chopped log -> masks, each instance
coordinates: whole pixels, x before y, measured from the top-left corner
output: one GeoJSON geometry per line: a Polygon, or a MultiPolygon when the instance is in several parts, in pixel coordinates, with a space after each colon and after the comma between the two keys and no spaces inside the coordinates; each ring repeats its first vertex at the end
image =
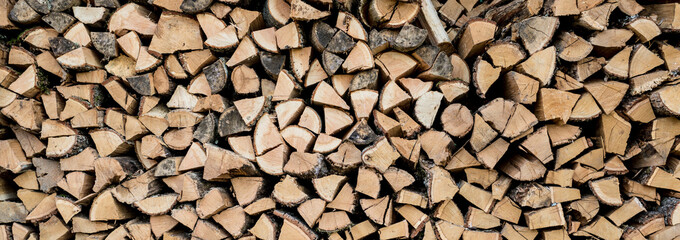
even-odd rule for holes
{"type": "Polygon", "coordinates": [[[527,221],[528,227],[531,229],[539,229],[549,227],[558,226],[562,226],[566,225],[561,205],[557,203],[557,205],[536,210],[524,214],[527,221]]]}
{"type": "Polygon", "coordinates": [[[413,21],[416,17],[419,11],[419,5],[416,3],[405,3],[397,1],[388,0],[386,1],[371,1],[368,7],[368,16],[364,17],[364,21],[368,20],[373,25],[377,25],[390,28],[398,28],[403,26],[407,23],[413,21]],[[398,13],[398,16],[393,16],[398,13]]]}
{"type": "MultiPolygon", "coordinates": [[[[161,54],[171,54],[177,51],[184,50],[189,50],[202,49],[202,38],[200,35],[200,27],[197,21],[180,14],[174,14],[170,12],[163,12],[159,19],[149,47],[149,51],[161,54]],[[173,34],[178,32],[184,33],[179,39],[173,34]]],[[[110,29],[111,24],[109,26],[110,29]]]]}
{"type": "Polygon", "coordinates": [[[535,78],[540,81],[540,86],[546,86],[550,84],[552,78],[556,68],[556,48],[552,46],[539,51],[534,53],[526,60],[520,64],[519,63],[518,69],[519,71],[528,75],[535,78]]]}

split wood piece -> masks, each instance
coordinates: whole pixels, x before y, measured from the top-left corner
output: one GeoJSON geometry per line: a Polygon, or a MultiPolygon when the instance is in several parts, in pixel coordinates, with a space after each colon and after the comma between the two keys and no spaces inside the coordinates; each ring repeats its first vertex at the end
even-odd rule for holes
{"type": "Polygon", "coordinates": [[[395,191],[393,192],[398,192],[404,188],[409,186],[415,182],[415,178],[410,174],[406,171],[395,167],[390,167],[383,175],[391,187],[395,191]]]}
{"type": "Polygon", "coordinates": [[[355,211],[357,196],[353,189],[349,183],[345,183],[345,184],[340,190],[333,201],[327,204],[327,208],[345,211],[345,212],[352,213],[355,211]]]}
{"type": "Polygon", "coordinates": [[[151,18],[152,13],[147,9],[142,6],[135,3],[130,3],[124,5],[116,10],[110,17],[108,25],[108,30],[115,33],[120,36],[129,31],[134,31],[145,36],[149,36],[154,35],[157,23],[151,18]]]}
{"type": "Polygon", "coordinates": [[[313,179],[312,182],[317,192],[322,199],[328,202],[330,202],[334,199],[336,194],[342,185],[346,182],[347,178],[343,176],[337,175],[330,175],[325,177],[317,178],[313,179]]]}
{"type": "Polygon", "coordinates": [[[352,223],[348,216],[346,212],[342,211],[335,211],[333,212],[326,212],[322,214],[318,224],[318,229],[325,232],[335,232],[345,228],[352,224],[352,223]]]}
{"type": "Polygon", "coordinates": [[[384,113],[388,113],[391,110],[400,107],[404,107],[408,105],[411,99],[411,97],[400,87],[398,85],[396,81],[390,80],[392,81],[387,82],[383,88],[381,92],[380,97],[378,104],[378,109],[384,113]]]}
{"type": "Polygon", "coordinates": [[[614,210],[607,214],[607,218],[611,220],[614,225],[620,226],[627,221],[632,218],[636,215],[641,212],[646,211],[645,207],[638,197],[634,197],[625,201],[622,206],[614,210]]]}
{"type": "Polygon", "coordinates": [[[596,58],[591,56],[583,59],[577,62],[573,67],[572,72],[575,72],[575,79],[580,82],[587,80],[591,76],[600,70],[605,63],[605,58],[596,58]]]}
{"type": "Polygon", "coordinates": [[[241,39],[253,31],[258,30],[263,28],[265,24],[261,12],[257,11],[253,11],[238,7],[236,7],[229,13],[229,17],[231,21],[235,24],[235,26],[238,31],[238,39],[241,39]]]}
{"type": "Polygon", "coordinates": [[[531,157],[527,157],[517,154],[515,154],[506,161],[503,162],[497,167],[502,171],[515,180],[522,181],[533,181],[539,179],[545,175],[546,169],[542,163],[538,159],[531,157]]]}
{"type": "Polygon", "coordinates": [[[283,223],[280,229],[279,237],[283,239],[303,239],[311,240],[319,238],[316,233],[315,233],[300,220],[289,213],[277,210],[274,211],[274,215],[283,218],[283,223]]]}
{"type": "Polygon", "coordinates": [[[402,131],[400,123],[379,111],[377,110],[373,110],[374,123],[377,128],[378,132],[382,133],[389,136],[402,136],[402,131]]]}
{"type": "Polygon", "coordinates": [[[266,214],[262,214],[260,217],[249,231],[252,235],[261,239],[274,239],[278,232],[278,225],[273,218],[266,214]]]}
{"type": "Polygon", "coordinates": [[[486,52],[490,57],[494,66],[504,68],[502,69],[507,69],[515,65],[526,58],[526,54],[522,49],[520,45],[514,42],[499,41],[491,44],[487,47],[486,52]]]}
{"type": "Polygon", "coordinates": [[[581,14],[576,23],[580,26],[584,27],[591,30],[596,30],[601,31],[607,29],[610,15],[613,10],[618,6],[614,4],[605,3],[593,8],[583,9],[581,14]]]}
{"type": "Polygon", "coordinates": [[[488,213],[491,209],[495,201],[493,198],[491,193],[475,186],[469,183],[461,180],[458,184],[460,188],[458,192],[463,197],[469,202],[473,205],[479,208],[483,211],[488,213]]]}
{"type": "Polygon", "coordinates": [[[407,23],[412,22],[416,17],[420,9],[420,5],[416,3],[406,2],[402,2],[394,0],[382,0],[380,1],[369,1],[367,8],[368,16],[364,16],[364,21],[369,20],[371,26],[377,26],[389,28],[398,28],[403,26],[407,23]]]}
{"type": "Polygon", "coordinates": [[[234,25],[230,25],[217,32],[214,36],[208,37],[204,43],[205,46],[212,50],[219,52],[230,51],[237,47],[238,43],[239,43],[239,39],[237,35],[237,30],[234,25]]]}
{"type": "Polygon", "coordinates": [[[230,180],[234,188],[233,192],[236,199],[239,205],[248,205],[254,202],[263,195],[264,191],[265,183],[264,179],[260,177],[238,177],[230,180]]]}
{"type": "Polygon", "coordinates": [[[623,203],[619,190],[619,183],[618,178],[614,177],[608,177],[610,178],[601,179],[589,182],[589,185],[593,193],[598,199],[601,202],[606,205],[615,206],[621,206],[623,203]]]}
{"type": "MultiPolygon", "coordinates": [[[[24,130],[18,126],[13,126],[11,128],[18,142],[21,146],[21,148],[25,154],[25,157],[34,157],[44,152],[46,148],[45,144],[38,138],[34,135],[29,132],[24,130]]],[[[66,128],[66,135],[74,135],[78,133],[73,130],[72,134],[68,134],[69,130],[70,129],[66,128]]],[[[8,141],[5,143],[10,143],[9,146],[14,147],[12,141],[8,141]]],[[[9,170],[13,170],[13,168],[8,168],[9,170]]],[[[64,125],[62,126],[66,127],[68,126],[64,125]]],[[[9,157],[10,155],[4,155],[9,157]]],[[[44,130],[49,130],[48,128],[44,130]]],[[[20,154],[16,156],[21,156],[20,154]]],[[[16,153],[19,154],[19,152],[16,153]]]]}
{"type": "MultiPolygon", "coordinates": [[[[275,37],[276,28],[272,27],[268,28],[252,32],[252,36],[254,41],[257,45],[265,50],[273,53],[277,53],[279,52],[278,47],[276,44],[276,35],[275,37]]],[[[272,1],[267,1],[270,2],[272,1]]]]}
{"type": "Polygon", "coordinates": [[[645,92],[650,91],[659,86],[660,84],[668,79],[669,75],[667,71],[657,71],[645,74],[630,79],[631,84],[630,91],[632,95],[639,95],[645,92]]]}
{"type": "Polygon", "coordinates": [[[666,65],[668,70],[672,70],[670,71],[676,70],[680,68],[680,51],[676,48],[670,45],[666,44],[661,44],[660,49],[666,65]]]}
{"type": "Polygon", "coordinates": [[[464,148],[460,148],[453,156],[446,167],[447,170],[455,172],[462,170],[466,168],[480,166],[483,164],[477,160],[469,151],[464,148]]]}
{"type": "Polygon", "coordinates": [[[282,144],[260,156],[256,156],[256,160],[260,169],[264,172],[271,175],[283,175],[283,169],[285,162],[287,162],[290,150],[289,146],[282,144]]]}
{"type": "Polygon", "coordinates": [[[381,198],[375,199],[362,199],[359,201],[362,209],[368,218],[375,223],[380,225],[387,226],[392,224],[393,215],[393,203],[389,195],[381,198]]]}
{"type": "Polygon", "coordinates": [[[540,87],[539,86],[540,83],[532,78],[520,73],[510,71],[504,75],[505,89],[505,96],[510,99],[516,102],[524,104],[533,104],[536,100],[538,91],[540,87]]]}
{"type": "Polygon", "coordinates": [[[303,39],[302,30],[298,24],[294,21],[276,30],[275,35],[277,43],[278,48],[282,50],[292,49],[299,48],[303,47],[303,39]]]}
{"type": "Polygon", "coordinates": [[[472,228],[483,229],[490,229],[501,226],[501,220],[493,215],[486,213],[478,209],[479,208],[469,207],[466,216],[466,227],[472,228]]]}
{"type": "Polygon", "coordinates": [[[312,151],[318,153],[326,154],[330,153],[334,151],[339,147],[342,142],[342,139],[338,138],[325,134],[320,134],[317,138],[313,148],[312,151]]]}
{"type": "Polygon", "coordinates": [[[59,187],[73,196],[81,200],[85,199],[91,196],[93,184],[95,179],[90,175],[86,174],[82,172],[73,172],[67,174],[62,180],[57,183],[59,187]]]}
{"type": "Polygon", "coordinates": [[[128,176],[132,175],[140,166],[134,159],[127,157],[103,157],[95,160],[94,165],[95,169],[96,179],[92,190],[98,192],[108,186],[108,185],[120,182],[128,176]]]}
{"type": "Polygon", "coordinates": [[[615,77],[620,78],[627,78],[629,74],[629,68],[630,58],[633,48],[628,46],[622,50],[612,57],[603,68],[606,73],[615,77]]]}
{"type": "Polygon", "coordinates": [[[552,204],[551,194],[550,189],[539,184],[535,182],[524,182],[509,191],[508,196],[514,201],[518,204],[523,207],[530,207],[534,209],[546,207],[552,204]]]}
{"type": "Polygon", "coordinates": [[[405,77],[411,74],[416,69],[417,65],[417,61],[408,55],[397,51],[389,51],[377,55],[375,59],[375,63],[381,71],[382,75],[387,77],[387,79],[392,80],[396,80],[400,78],[405,77]]]}
{"type": "Polygon", "coordinates": [[[373,130],[368,124],[367,119],[363,118],[365,119],[361,119],[348,130],[343,139],[350,141],[357,145],[367,145],[373,143],[378,137],[373,130]]]}
{"type": "Polygon", "coordinates": [[[251,223],[250,217],[246,214],[241,206],[237,205],[238,206],[231,207],[224,210],[212,217],[215,221],[219,224],[231,235],[235,237],[243,235],[251,223]]]}
{"type": "Polygon", "coordinates": [[[593,145],[588,139],[582,137],[577,140],[567,145],[556,150],[555,154],[555,158],[556,162],[555,163],[556,169],[570,161],[580,154],[586,149],[593,145]]]}
{"type": "Polygon", "coordinates": [[[479,114],[475,114],[473,127],[472,132],[470,139],[470,144],[472,148],[475,152],[479,152],[483,150],[489,143],[491,143],[498,134],[489,124],[485,122],[483,118],[479,114]]]}
{"type": "Polygon", "coordinates": [[[53,137],[48,139],[47,147],[44,154],[48,157],[66,157],[77,154],[83,149],[89,145],[89,142],[85,136],[81,135],[73,135],[75,136],[53,137]]]}
{"type": "Polygon", "coordinates": [[[90,221],[97,221],[120,220],[134,218],[134,210],[130,207],[117,201],[111,193],[111,190],[105,190],[98,194],[92,201],[90,208],[89,217],[90,221]]]}
{"type": "Polygon", "coordinates": [[[183,15],[170,12],[163,12],[161,15],[153,35],[153,37],[149,46],[149,51],[161,54],[171,54],[177,51],[188,50],[202,49],[203,45],[203,41],[200,35],[201,31],[198,21],[183,15]],[[181,39],[174,35],[179,32],[183,32],[181,39]]]}
{"type": "Polygon", "coordinates": [[[617,227],[608,220],[602,216],[598,216],[592,223],[581,228],[579,231],[583,231],[603,239],[619,239],[623,234],[623,230],[617,227]]]}
{"type": "Polygon", "coordinates": [[[419,14],[419,20],[422,26],[428,31],[428,35],[432,42],[441,49],[448,54],[453,53],[454,49],[450,39],[444,28],[443,23],[440,19],[434,4],[432,1],[422,1],[421,4],[419,14]]]}
{"type": "Polygon", "coordinates": [[[631,124],[624,119],[617,113],[611,113],[613,114],[601,115],[599,123],[600,124],[599,133],[603,138],[603,142],[606,153],[611,153],[624,154],[626,150],[627,146],[627,141],[629,137],[631,130],[631,124]]]}
{"type": "Polygon", "coordinates": [[[365,89],[354,91],[350,93],[350,99],[355,112],[355,116],[357,119],[366,118],[370,117],[371,112],[377,103],[378,102],[379,94],[377,91],[373,90],[365,89]]]}
{"type": "Polygon", "coordinates": [[[275,88],[272,94],[272,101],[281,101],[286,100],[297,97],[301,93],[302,87],[295,81],[293,76],[289,72],[284,70],[279,72],[275,88]]]}
{"type": "Polygon", "coordinates": [[[637,44],[633,52],[630,61],[630,65],[629,76],[634,77],[646,73],[656,67],[663,64],[665,62],[646,47],[640,44],[637,44]]]}
{"type": "Polygon", "coordinates": [[[366,165],[374,168],[380,172],[383,173],[401,156],[397,150],[388,142],[387,138],[383,137],[377,140],[374,144],[364,149],[361,154],[361,159],[366,165]]]}
{"type": "Polygon", "coordinates": [[[414,112],[415,117],[424,127],[428,129],[432,127],[436,118],[441,102],[444,96],[440,92],[434,91],[429,91],[421,96],[415,103],[414,112]]]}
{"type": "Polygon", "coordinates": [[[116,199],[121,202],[128,204],[132,204],[155,194],[160,193],[162,189],[161,186],[162,185],[160,179],[154,178],[154,171],[147,171],[147,172],[126,181],[113,188],[111,192],[116,199]]]}
{"type": "Polygon", "coordinates": [[[409,227],[407,219],[379,229],[378,232],[380,236],[380,239],[403,239],[409,237],[409,227]]]}
{"type": "Polygon", "coordinates": [[[370,197],[375,199],[379,197],[381,183],[383,176],[379,174],[376,170],[370,168],[364,167],[360,167],[357,173],[357,181],[363,184],[358,184],[354,191],[356,191],[370,197]]]}
{"type": "Polygon", "coordinates": [[[299,152],[296,151],[290,154],[290,156],[283,169],[284,172],[293,176],[305,179],[316,178],[327,173],[327,169],[323,160],[323,155],[319,154],[299,152]]]}
{"type": "MultiPolygon", "coordinates": [[[[83,22],[79,22],[69,27],[63,34],[64,38],[68,39],[77,44],[84,47],[89,47],[92,45],[91,42],[90,34],[85,25],[83,22]]],[[[74,8],[74,13],[76,12],[77,8],[74,8]]]]}
{"type": "Polygon", "coordinates": [[[345,141],[339,146],[337,151],[328,155],[327,158],[332,170],[341,173],[347,172],[351,170],[356,169],[360,164],[362,162],[361,157],[361,152],[353,143],[345,141]]]}
{"type": "Polygon", "coordinates": [[[168,213],[177,202],[179,194],[171,193],[169,194],[163,194],[146,198],[143,200],[134,203],[135,207],[145,214],[154,216],[158,215],[162,215],[168,213]]]}
{"type": "Polygon", "coordinates": [[[573,107],[578,100],[578,95],[569,92],[548,88],[542,88],[539,92],[536,109],[536,115],[538,120],[543,121],[556,119],[566,123],[569,118],[573,107]]]}
{"type": "MultiPolygon", "coordinates": [[[[397,81],[401,87],[402,86],[408,92],[411,97],[411,98],[416,99],[420,98],[424,94],[429,91],[432,90],[433,84],[434,86],[433,82],[427,81],[423,81],[417,78],[402,78],[397,81]]],[[[377,76],[377,72],[375,72],[376,74],[377,76]]]]}
{"type": "Polygon", "coordinates": [[[354,120],[350,113],[336,108],[328,107],[324,107],[324,113],[325,133],[331,135],[337,134],[342,131],[351,126],[354,120]]]}
{"type": "Polygon", "coordinates": [[[550,41],[553,37],[555,32],[559,25],[559,19],[555,17],[543,17],[536,16],[527,19],[517,24],[518,32],[524,46],[528,51],[532,55],[547,46],[550,41]]]}
{"type": "Polygon", "coordinates": [[[559,52],[558,57],[566,61],[572,62],[576,62],[583,59],[589,55],[593,48],[590,42],[587,41],[572,32],[562,32],[556,37],[558,38],[555,46],[559,52]]]}
{"type": "MultiPolygon", "coordinates": [[[[260,90],[260,80],[256,72],[251,68],[245,65],[240,65],[235,67],[232,73],[231,78],[231,83],[232,81],[234,91],[238,94],[242,94],[246,95],[255,93],[260,90]]],[[[218,76],[219,78],[214,80],[221,80],[218,82],[224,82],[219,84],[223,89],[226,84],[226,77],[227,73],[226,68],[223,68],[221,64],[214,64],[210,66],[222,71],[218,76]]],[[[215,93],[220,91],[216,81],[215,93]]]]}
{"type": "Polygon", "coordinates": [[[98,69],[103,67],[100,62],[99,58],[95,52],[88,48],[81,47],[66,53],[60,56],[56,59],[62,66],[68,69],[83,71],[92,70],[98,69]]]}
{"type": "Polygon", "coordinates": [[[480,58],[478,58],[474,65],[475,71],[473,74],[473,83],[477,89],[477,93],[480,97],[485,98],[487,92],[500,76],[501,68],[495,68],[489,63],[485,61],[480,58]]]}
{"type": "Polygon", "coordinates": [[[36,57],[36,63],[38,66],[46,71],[51,73],[57,76],[62,79],[66,79],[69,77],[67,73],[59,64],[56,60],[56,58],[50,53],[46,51],[44,51],[36,57]]]}
{"type": "Polygon", "coordinates": [[[477,55],[483,51],[485,47],[494,37],[497,27],[495,22],[487,20],[472,20],[467,23],[465,28],[458,43],[458,47],[460,55],[462,59],[467,59],[477,55]]]}
{"type": "Polygon", "coordinates": [[[628,23],[626,27],[635,33],[638,38],[643,42],[648,42],[657,36],[661,35],[661,31],[658,25],[653,20],[646,18],[637,18],[628,23]]]}
{"type": "Polygon", "coordinates": [[[276,147],[279,145],[285,143],[278,129],[274,124],[269,114],[263,114],[258,121],[255,127],[255,132],[253,137],[254,141],[254,146],[255,152],[258,156],[263,154],[267,151],[276,147]]]}
{"type": "MultiPolygon", "coordinates": [[[[347,57],[342,65],[343,70],[347,73],[352,73],[358,71],[367,70],[371,69],[375,66],[372,53],[368,45],[364,41],[359,41],[352,49],[349,53],[347,57]]],[[[333,44],[333,42],[330,43],[333,44]]]]}
{"type": "Polygon", "coordinates": [[[205,144],[204,146],[206,150],[207,158],[204,169],[203,178],[208,181],[215,180],[225,180],[233,177],[258,175],[259,171],[255,167],[252,162],[233,152],[221,148],[211,144],[205,144]]]}
{"type": "Polygon", "coordinates": [[[679,188],[674,185],[677,183],[677,179],[673,178],[671,174],[657,167],[655,167],[651,173],[650,172],[648,176],[644,176],[643,183],[648,186],[656,188],[667,189],[675,191],[679,188]]]}
{"type": "Polygon", "coordinates": [[[347,104],[328,83],[320,82],[314,90],[312,97],[312,102],[315,104],[325,106],[330,106],[344,109],[349,111],[350,107],[347,104]]]}
{"type": "Polygon", "coordinates": [[[619,104],[623,98],[625,94],[628,89],[628,84],[623,83],[615,81],[609,81],[597,80],[593,81],[587,82],[584,86],[589,93],[591,93],[605,114],[610,114],[619,104]]]}
{"type": "MultiPolygon", "coordinates": [[[[18,67],[23,69],[28,67],[31,65],[35,64],[36,60],[36,56],[34,54],[23,48],[18,46],[12,46],[9,52],[9,55],[4,58],[7,58],[6,63],[12,66],[18,67]]],[[[76,46],[72,48],[65,49],[64,52],[56,56],[61,56],[62,54],[77,48],[78,44],[72,43],[76,46]]],[[[66,41],[71,41],[67,39],[63,39],[66,41]]]]}
{"type": "Polygon", "coordinates": [[[534,53],[525,61],[518,65],[518,71],[522,73],[526,74],[537,79],[540,83],[542,87],[544,87],[550,84],[552,78],[556,68],[556,47],[552,46],[539,51],[534,53]]]}
{"type": "Polygon", "coordinates": [[[561,204],[557,204],[554,206],[548,207],[537,210],[531,211],[527,213],[524,213],[524,216],[530,229],[540,229],[550,227],[561,226],[565,226],[566,224],[561,204]]]}
{"type": "MultiPolygon", "coordinates": [[[[203,50],[197,50],[179,53],[178,58],[184,69],[187,72],[191,75],[197,75],[201,69],[210,64],[216,61],[217,58],[214,56],[210,50],[205,49],[203,50]]],[[[140,54],[140,59],[142,58],[143,50],[140,54]]],[[[223,64],[225,62],[220,62],[223,64]]],[[[144,47],[141,48],[144,49],[144,47]]]]}
{"type": "Polygon", "coordinates": [[[451,151],[455,145],[452,139],[444,132],[432,130],[429,130],[418,137],[419,142],[423,149],[426,153],[429,159],[432,159],[436,165],[442,166],[446,166],[450,159],[453,154],[451,151]]]}
{"type": "Polygon", "coordinates": [[[445,22],[449,25],[454,25],[463,12],[464,11],[464,7],[457,1],[446,1],[439,9],[438,11],[440,19],[445,22]]]}
{"type": "MultiPolygon", "coordinates": [[[[290,176],[286,176],[285,178],[275,185],[272,193],[272,197],[279,203],[285,206],[293,207],[298,205],[305,201],[309,198],[305,188],[300,185],[295,178],[290,176]]],[[[322,220],[319,226],[321,227],[322,220]]]]}
{"type": "Polygon", "coordinates": [[[289,3],[291,4],[290,9],[290,18],[296,21],[309,21],[321,19],[329,16],[331,12],[325,11],[321,11],[308,4],[301,0],[294,0],[289,3]]]}
{"type": "Polygon", "coordinates": [[[607,29],[596,34],[592,36],[589,40],[594,47],[594,51],[611,52],[615,52],[626,46],[626,42],[635,34],[633,32],[626,29],[607,29]]]}
{"type": "Polygon", "coordinates": [[[650,96],[650,100],[653,106],[656,111],[667,115],[676,116],[680,115],[680,109],[677,108],[675,102],[677,102],[675,94],[680,89],[680,85],[668,85],[670,86],[665,86],[653,92],[650,96]]]}
{"type": "Polygon", "coordinates": [[[509,143],[501,138],[497,138],[495,141],[490,144],[485,148],[476,154],[478,160],[486,166],[490,168],[494,168],[495,166],[505,154],[509,146],[509,143]]]}
{"type": "Polygon", "coordinates": [[[577,102],[572,110],[571,117],[570,115],[570,120],[577,121],[589,121],[598,117],[603,112],[598,105],[595,98],[589,93],[583,93],[577,102]]]}
{"type": "Polygon", "coordinates": [[[323,200],[318,198],[314,198],[304,202],[298,206],[297,210],[300,215],[308,225],[313,227],[316,225],[317,221],[325,209],[327,203],[323,200]]]}
{"type": "Polygon", "coordinates": [[[13,120],[20,126],[26,129],[33,131],[40,131],[42,123],[45,117],[43,110],[39,101],[31,99],[28,100],[15,100],[7,106],[1,110],[2,114],[9,118],[13,120]]]}

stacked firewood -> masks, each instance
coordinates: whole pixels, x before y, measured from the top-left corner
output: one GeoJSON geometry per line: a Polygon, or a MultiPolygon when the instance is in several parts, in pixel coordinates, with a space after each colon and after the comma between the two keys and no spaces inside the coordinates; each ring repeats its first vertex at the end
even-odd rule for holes
{"type": "Polygon", "coordinates": [[[344,239],[567,239],[571,238],[628,239],[671,239],[680,237],[680,112],[680,38],[680,4],[629,0],[235,0],[156,0],[127,2],[119,0],[0,0],[0,221],[0,239],[267,239],[344,239]]]}

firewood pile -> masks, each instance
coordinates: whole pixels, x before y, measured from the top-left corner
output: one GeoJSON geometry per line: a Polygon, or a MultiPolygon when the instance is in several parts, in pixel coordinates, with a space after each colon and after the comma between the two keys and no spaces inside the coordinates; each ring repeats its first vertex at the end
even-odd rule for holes
{"type": "Polygon", "coordinates": [[[153,0],[147,1],[95,0],[0,0],[0,240],[125,239],[263,239],[268,240],[451,239],[672,239],[680,237],[680,136],[680,3],[640,0],[233,0],[153,0]]]}

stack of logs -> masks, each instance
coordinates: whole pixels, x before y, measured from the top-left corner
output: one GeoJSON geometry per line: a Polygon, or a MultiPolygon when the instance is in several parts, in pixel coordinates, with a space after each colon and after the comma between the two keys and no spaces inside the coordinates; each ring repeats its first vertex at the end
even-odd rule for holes
{"type": "Polygon", "coordinates": [[[357,240],[362,239],[567,239],[571,238],[628,239],[672,239],[680,236],[680,118],[680,47],[680,4],[629,0],[317,0],[156,0],[127,2],[116,0],[0,0],[0,239],[167,239],[357,240]]]}

